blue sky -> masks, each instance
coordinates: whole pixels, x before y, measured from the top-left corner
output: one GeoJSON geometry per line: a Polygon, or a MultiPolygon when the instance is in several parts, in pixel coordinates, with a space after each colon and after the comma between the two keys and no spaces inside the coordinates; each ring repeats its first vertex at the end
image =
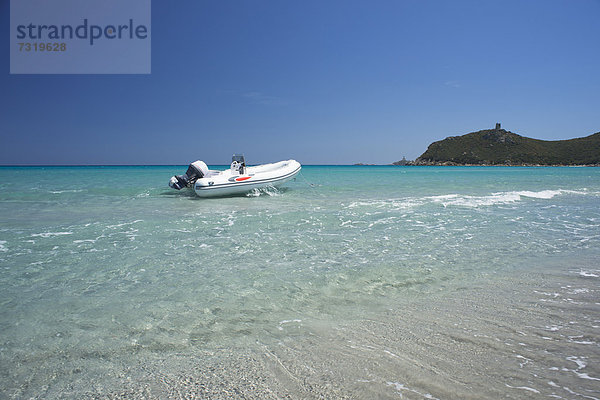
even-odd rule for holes
{"type": "MultiPolygon", "coordinates": [[[[411,160],[423,153],[432,141],[491,127],[500,121],[504,128],[529,137],[554,140],[585,136],[600,131],[600,30],[600,0],[533,1],[345,1],[181,0],[174,2],[152,2],[152,73],[148,75],[9,75],[9,40],[0,40],[0,164],[186,164],[198,158],[210,164],[227,164],[233,152],[243,152],[250,164],[294,158],[304,164],[391,163],[405,156],[411,160]]],[[[0,1],[0,25],[6,39],[9,34],[9,1],[0,1]]]]}

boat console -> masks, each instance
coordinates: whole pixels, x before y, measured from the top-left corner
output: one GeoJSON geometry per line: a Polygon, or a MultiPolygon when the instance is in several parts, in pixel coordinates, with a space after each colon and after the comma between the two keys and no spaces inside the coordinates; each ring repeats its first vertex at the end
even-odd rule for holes
{"type": "Polygon", "coordinates": [[[244,175],[246,167],[244,155],[240,154],[234,154],[232,157],[232,162],[230,167],[232,174],[244,175]]]}

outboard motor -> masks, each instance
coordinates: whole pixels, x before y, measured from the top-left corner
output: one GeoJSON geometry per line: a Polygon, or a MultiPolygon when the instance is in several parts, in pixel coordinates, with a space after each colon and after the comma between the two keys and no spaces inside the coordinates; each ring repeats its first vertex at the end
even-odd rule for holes
{"type": "Polygon", "coordinates": [[[190,164],[185,174],[172,177],[169,182],[170,187],[178,190],[192,185],[199,179],[207,175],[209,170],[206,164],[202,161],[198,160],[190,164]]]}

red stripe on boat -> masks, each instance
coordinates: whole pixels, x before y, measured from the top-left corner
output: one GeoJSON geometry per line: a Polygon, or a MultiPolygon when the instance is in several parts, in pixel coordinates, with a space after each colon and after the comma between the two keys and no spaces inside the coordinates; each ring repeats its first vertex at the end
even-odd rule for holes
{"type": "Polygon", "coordinates": [[[236,181],[243,181],[249,179],[250,179],[249,175],[248,177],[244,177],[236,178],[236,181]]]}

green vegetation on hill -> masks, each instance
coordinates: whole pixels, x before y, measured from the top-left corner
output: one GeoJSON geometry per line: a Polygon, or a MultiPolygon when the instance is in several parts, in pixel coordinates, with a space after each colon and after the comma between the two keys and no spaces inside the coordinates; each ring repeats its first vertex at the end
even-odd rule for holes
{"type": "Polygon", "coordinates": [[[432,143],[428,148],[413,164],[418,165],[451,165],[455,164],[494,165],[587,165],[600,164],[600,132],[586,137],[567,140],[553,141],[547,141],[528,138],[502,129],[491,129],[471,133],[461,136],[449,137],[443,140],[432,143]]]}

